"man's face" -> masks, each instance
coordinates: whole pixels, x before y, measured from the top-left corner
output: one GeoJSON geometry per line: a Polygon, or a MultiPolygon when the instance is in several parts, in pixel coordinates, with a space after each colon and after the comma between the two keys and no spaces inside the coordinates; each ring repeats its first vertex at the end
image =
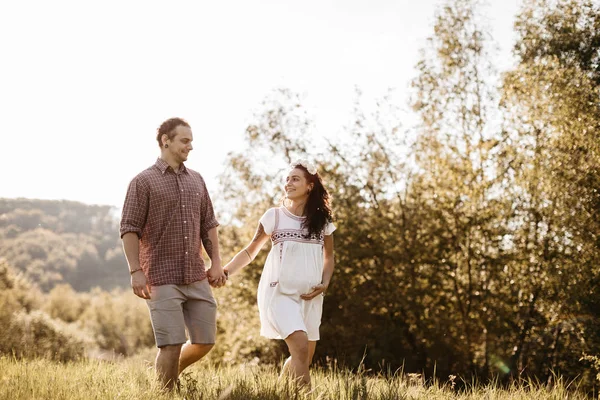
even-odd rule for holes
{"type": "Polygon", "coordinates": [[[192,144],[193,138],[192,132],[190,128],[180,125],[175,128],[175,135],[172,140],[167,140],[169,147],[166,149],[173,158],[176,161],[180,163],[186,161],[189,153],[193,148],[192,144]]]}

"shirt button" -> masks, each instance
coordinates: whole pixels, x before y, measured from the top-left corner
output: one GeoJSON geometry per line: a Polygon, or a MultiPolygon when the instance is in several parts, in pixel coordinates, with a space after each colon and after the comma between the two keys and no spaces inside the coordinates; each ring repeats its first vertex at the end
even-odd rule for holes
{"type": "Polygon", "coordinates": [[[183,221],[184,224],[188,222],[187,221],[183,221]]]}
{"type": "Polygon", "coordinates": [[[185,254],[188,255],[188,252],[186,250],[185,254]]]}
{"type": "Polygon", "coordinates": [[[188,239],[187,235],[186,237],[185,235],[184,239],[188,239]]]}
{"type": "Polygon", "coordinates": [[[182,205],[183,208],[185,208],[185,205],[182,205]]]}
{"type": "Polygon", "coordinates": [[[181,189],[181,193],[182,192],[185,190],[181,189]]]}

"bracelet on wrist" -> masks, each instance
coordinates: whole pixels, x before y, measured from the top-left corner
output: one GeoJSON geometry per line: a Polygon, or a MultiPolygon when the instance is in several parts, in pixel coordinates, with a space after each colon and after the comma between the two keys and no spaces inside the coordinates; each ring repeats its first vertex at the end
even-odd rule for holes
{"type": "Polygon", "coordinates": [[[133,275],[134,273],[142,270],[141,266],[140,268],[135,269],[130,271],[130,275],[133,275]]]}

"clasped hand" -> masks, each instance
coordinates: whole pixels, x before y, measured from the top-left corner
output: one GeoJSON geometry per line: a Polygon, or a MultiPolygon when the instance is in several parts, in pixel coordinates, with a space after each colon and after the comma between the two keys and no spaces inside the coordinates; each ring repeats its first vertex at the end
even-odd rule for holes
{"type": "Polygon", "coordinates": [[[212,267],[207,271],[207,275],[209,283],[212,287],[219,288],[226,284],[227,278],[224,272],[222,267],[212,267]]]}

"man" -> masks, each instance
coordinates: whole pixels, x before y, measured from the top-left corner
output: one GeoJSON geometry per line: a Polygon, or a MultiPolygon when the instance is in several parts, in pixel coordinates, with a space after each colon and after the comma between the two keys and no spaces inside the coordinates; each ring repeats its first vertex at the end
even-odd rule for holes
{"type": "Polygon", "coordinates": [[[123,208],[120,230],[125,254],[129,267],[133,292],[138,296],[147,300],[158,351],[155,364],[159,378],[166,388],[172,389],[179,375],[186,367],[199,360],[208,353],[215,343],[216,329],[216,304],[210,286],[219,287],[224,285],[227,278],[222,268],[218,242],[217,222],[204,181],[200,174],[188,168],[183,164],[192,148],[193,135],[189,124],[181,118],[173,118],[161,123],[156,138],[162,152],[156,163],[136,176],[129,185],[123,208]],[[211,261],[211,269],[205,271],[201,248],[202,244],[211,261]],[[186,327],[190,339],[186,344],[186,327]]]}

